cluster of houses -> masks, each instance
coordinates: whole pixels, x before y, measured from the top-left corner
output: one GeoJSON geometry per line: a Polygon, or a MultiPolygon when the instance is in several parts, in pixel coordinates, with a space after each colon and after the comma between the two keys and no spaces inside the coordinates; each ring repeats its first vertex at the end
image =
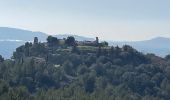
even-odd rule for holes
{"type": "Polygon", "coordinates": [[[84,45],[87,46],[98,46],[99,42],[99,38],[97,36],[95,41],[77,41],[77,44],[81,46],[81,45],[84,46],[84,45]]]}
{"type": "MultiPolygon", "coordinates": [[[[99,39],[100,38],[96,37],[96,40],[92,41],[76,41],[76,44],[82,46],[98,46],[99,44],[99,39]]],[[[38,37],[34,37],[34,44],[38,44],[38,37]]],[[[59,39],[59,41],[62,41],[66,39],[64,39],[59,39]]]]}

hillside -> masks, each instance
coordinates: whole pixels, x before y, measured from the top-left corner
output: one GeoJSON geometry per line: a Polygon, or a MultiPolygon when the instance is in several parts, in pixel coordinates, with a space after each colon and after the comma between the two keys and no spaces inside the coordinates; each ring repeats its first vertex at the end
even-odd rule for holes
{"type": "Polygon", "coordinates": [[[69,37],[66,39],[58,39],[51,36],[47,38],[47,42],[39,43],[37,38],[34,39],[34,43],[30,43],[28,42],[21,46],[16,49],[16,52],[13,53],[13,58],[8,60],[4,60],[0,55],[0,99],[3,100],[70,100],[169,100],[170,98],[169,92],[170,92],[170,73],[169,69],[170,63],[170,56],[163,58],[150,54],[146,55],[136,50],[130,46],[125,45],[121,48],[117,46],[111,47],[105,42],[100,43],[98,40],[88,42],[76,41],[74,37],[69,37]]]}

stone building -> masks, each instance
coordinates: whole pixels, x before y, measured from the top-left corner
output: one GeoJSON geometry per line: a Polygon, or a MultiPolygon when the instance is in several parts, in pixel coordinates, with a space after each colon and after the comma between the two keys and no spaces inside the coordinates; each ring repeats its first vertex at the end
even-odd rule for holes
{"type": "Polygon", "coordinates": [[[38,37],[34,37],[34,44],[38,44],[38,37]]]}

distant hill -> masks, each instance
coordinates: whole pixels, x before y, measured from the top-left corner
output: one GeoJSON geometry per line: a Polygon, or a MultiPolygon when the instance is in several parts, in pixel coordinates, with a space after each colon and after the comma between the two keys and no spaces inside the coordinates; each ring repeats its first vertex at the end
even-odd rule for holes
{"type": "Polygon", "coordinates": [[[41,41],[45,41],[47,36],[45,33],[39,32],[34,32],[26,30],[19,29],[13,28],[4,27],[0,27],[0,40],[19,40],[28,41],[32,41],[34,37],[39,37],[40,42],[41,41]]]}
{"type": "Polygon", "coordinates": [[[40,42],[41,41],[45,41],[47,36],[45,33],[39,32],[34,32],[26,30],[19,29],[13,28],[4,27],[0,27],[0,54],[4,56],[3,57],[7,58],[11,57],[13,51],[18,47],[23,44],[27,41],[32,41],[34,37],[39,37],[40,42]]]}
{"type": "Polygon", "coordinates": [[[112,42],[114,41],[110,42],[109,41],[110,45],[117,45],[121,46],[126,44],[129,45],[130,45],[140,51],[146,53],[153,53],[159,56],[162,56],[163,57],[169,54],[170,54],[170,38],[160,37],[156,37],[158,38],[154,38],[150,40],[141,41],[127,42],[116,42],[118,41],[112,42]]]}
{"type": "Polygon", "coordinates": [[[0,55],[1,55],[6,58],[10,58],[12,56],[13,50],[14,52],[16,48],[24,44],[26,42],[22,41],[0,41],[0,55]]]}
{"type": "MultiPolygon", "coordinates": [[[[44,42],[48,36],[46,33],[40,32],[35,32],[27,30],[12,28],[4,27],[0,27],[0,55],[1,55],[6,58],[10,58],[13,52],[18,47],[28,41],[33,41],[34,36],[39,38],[39,41],[44,42]]],[[[76,40],[80,41],[89,40],[87,41],[92,41],[95,39],[86,37],[76,35],[72,35],[68,34],[63,35],[59,34],[61,35],[56,35],[54,36],[60,39],[65,38],[67,38],[69,36],[74,36],[76,40]]]]}

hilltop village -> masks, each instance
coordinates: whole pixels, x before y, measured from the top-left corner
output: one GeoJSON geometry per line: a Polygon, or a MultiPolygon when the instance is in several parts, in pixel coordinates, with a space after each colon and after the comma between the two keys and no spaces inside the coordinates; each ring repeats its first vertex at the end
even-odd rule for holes
{"type": "Polygon", "coordinates": [[[117,47],[119,46],[114,47],[112,46],[108,46],[108,42],[105,41],[101,42],[100,42],[98,37],[96,37],[96,40],[92,41],[79,41],[75,40],[75,38],[71,36],[67,37],[68,38],[58,39],[57,37],[49,36],[48,35],[47,42],[41,43],[38,41],[38,37],[35,37],[33,43],[29,42],[27,42],[26,41],[25,46],[22,46],[16,49],[16,52],[14,52],[13,58],[22,58],[22,59],[26,57],[31,57],[35,56],[38,57],[48,58],[49,55],[55,55],[60,52],[70,52],[74,53],[83,54],[95,55],[99,56],[104,54],[107,55],[112,52],[114,55],[112,56],[116,56],[117,54],[117,52],[125,52],[129,51],[138,52],[130,46],[126,45],[125,45],[121,48],[117,47]],[[37,54],[41,54],[36,56],[36,51],[33,52],[31,51],[37,49],[41,51],[37,52],[37,54]],[[45,57],[44,56],[45,54],[47,56],[45,57]],[[21,50],[24,49],[25,47],[25,50],[21,50]],[[43,56],[41,56],[42,53],[43,56]]]}
{"type": "MultiPolygon", "coordinates": [[[[129,53],[133,53],[136,55],[143,55],[139,52],[138,52],[130,46],[126,45],[125,45],[121,48],[117,46],[116,47],[110,46],[108,46],[108,44],[106,41],[100,42],[98,37],[96,37],[96,40],[92,41],[76,41],[74,37],[70,36],[66,38],[60,39],[56,38],[58,37],[48,36],[47,41],[47,42],[42,43],[38,41],[38,37],[35,37],[33,43],[29,42],[26,42],[25,45],[22,46],[16,49],[16,52],[13,53],[13,59],[17,59],[22,63],[24,62],[24,58],[26,60],[33,57],[35,58],[37,63],[39,62],[39,63],[43,62],[46,63],[57,56],[57,55],[61,55],[61,53],[66,53],[64,54],[71,53],[75,53],[81,55],[86,55],[91,56],[91,55],[99,57],[102,56],[107,56],[112,58],[119,57],[123,56],[123,59],[130,57],[129,53]]],[[[127,59],[129,60],[124,61],[124,63],[129,61],[131,59],[127,59]]],[[[143,59],[144,57],[140,56],[142,57],[138,56],[141,57],[138,59],[143,59]]],[[[137,61],[133,63],[137,63],[140,61],[137,61]]],[[[55,63],[58,65],[61,65],[59,64],[55,63]]]]}

